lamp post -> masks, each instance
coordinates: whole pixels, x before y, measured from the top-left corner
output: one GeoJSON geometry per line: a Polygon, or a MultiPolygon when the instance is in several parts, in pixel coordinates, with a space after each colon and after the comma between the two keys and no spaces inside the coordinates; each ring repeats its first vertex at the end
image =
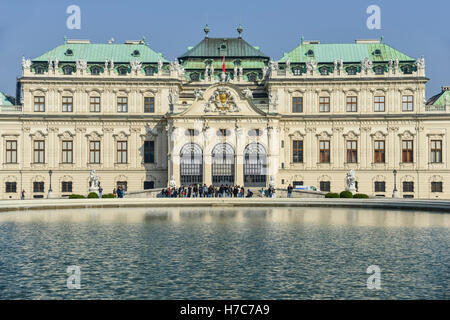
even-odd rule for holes
{"type": "Polygon", "coordinates": [[[49,173],[50,180],[48,193],[48,197],[47,197],[48,199],[52,198],[52,183],[51,185],[52,179],[52,175],[53,171],[51,170],[50,169],[48,173],[49,173]]]}
{"type": "Polygon", "coordinates": [[[393,191],[392,198],[399,198],[398,192],[396,184],[396,180],[397,170],[395,169],[393,170],[394,178],[394,187],[393,191]]]}

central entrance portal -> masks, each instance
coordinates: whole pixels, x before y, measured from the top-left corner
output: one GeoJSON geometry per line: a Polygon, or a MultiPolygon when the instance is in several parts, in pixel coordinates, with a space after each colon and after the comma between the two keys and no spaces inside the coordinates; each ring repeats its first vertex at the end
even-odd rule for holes
{"type": "Polygon", "coordinates": [[[199,145],[192,143],[184,145],[180,153],[180,182],[182,185],[201,184],[203,183],[203,154],[202,149],[199,145]]]}
{"type": "Polygon", "coordinates": [[[226,143],[222,143],[215,146],[212,152],[212,182],[215,186],[226,185],[234,185],[235,177],[234,173],[235,171],[235,162],[234,151],[232,146],[226,143]]]}
{"type": "Polygon", "coordinates": [[[244,181],[245,187],[266,187],[267,173],[267,155],[264,146],[258,143],[250,143],[246,148],[244,152],[244,181]]]}

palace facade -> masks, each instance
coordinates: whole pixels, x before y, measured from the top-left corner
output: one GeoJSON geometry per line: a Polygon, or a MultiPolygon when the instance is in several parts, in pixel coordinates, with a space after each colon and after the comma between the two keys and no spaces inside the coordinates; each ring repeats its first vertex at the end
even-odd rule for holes
{"type": "Polygon", "coordinates": [[[391,197],[394,189],[394,169],[399,197],[450,198],[450,142],[447,138],[450,127],[450,87],[444,87],[441,93],[425,102],[425,59],[414,59],[378,40],[359,40],[351,44],[322,44],[318,41],[302,41],[296,48],[274,61],[243,39],[241,26],[237,38],[210,38],[207,26],[204,39],[173,61],[152,50],[144,40],[102,44],[94,44],[87,40],[70,40],[37,58],[22,60],[23,74],[18,81],[16,103],[11,98],[1,95],[0,129],[1,199],[18,199],[23,189],[28,199],[46,197],[50,188],[55,197],[88,193],[90,171],[95,169],[105,193],[120,185],[129,192],[191,183],[228,184],[262,188],[270,184],[280,188],[300,184],[314,186],[324,191],[344,191],[346,172],[355,169],[358,192],[376,196],[391,197]]]}

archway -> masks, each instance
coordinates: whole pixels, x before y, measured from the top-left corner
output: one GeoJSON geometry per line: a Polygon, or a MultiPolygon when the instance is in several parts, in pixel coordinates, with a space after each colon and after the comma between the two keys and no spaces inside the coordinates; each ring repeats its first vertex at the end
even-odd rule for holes
{"type": "Polygon", "coordinates": [[[244,155],[244,183],[246,187],[266,187],[267,173],[267,155],[266,150],[262,144],[258,143],[251,143],[245,148],[244,155]]]}
{"type": "Polygon", "coordinates": [[[233,185],[235,180],[234,170],[235,168],[235,163],[234,150],[232,146],[226,143],[222,143],[215,146],[212,152],[212,165],[211,169],[212,175],[212,182],[215,186],[224,184],[233,185]]]}
{"type": "Polygon", "coordinates": [[[203,184],[203,153],[202,149],[199,145],[192,143],[184,145],[180,152],[180,182],[182,185],[199,184],[203,184]]]}

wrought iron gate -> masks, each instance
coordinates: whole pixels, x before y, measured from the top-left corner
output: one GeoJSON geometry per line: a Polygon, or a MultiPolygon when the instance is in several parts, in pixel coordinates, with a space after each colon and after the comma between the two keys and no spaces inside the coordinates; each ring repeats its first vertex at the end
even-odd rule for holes
{"type": "Polygon", "coordinates": [[[257,143],[252,143],[247,146],[244,153],[244,183],[246,187],[266,187],[267,175],[267,158],[265,148],[261,144],[257,143]]]}
{"type": "Polygon", "coordinates": [[[180,153],[180,182],[182,185],[199,184],[203,184],[203,155],[202,150],[200,146],[196,144],[191,143],[184,145],[180,153]]]}
{"type": "Polygon", "coordinates": [[[231,145],[224,143],[215,146],[212,153],[212,164],[211,168],[212,174],[212,181],[214,185],[219,186],[223,184],[226,185],[233,185],[235,180],[235,174],[234,151],[231,145]]]}

